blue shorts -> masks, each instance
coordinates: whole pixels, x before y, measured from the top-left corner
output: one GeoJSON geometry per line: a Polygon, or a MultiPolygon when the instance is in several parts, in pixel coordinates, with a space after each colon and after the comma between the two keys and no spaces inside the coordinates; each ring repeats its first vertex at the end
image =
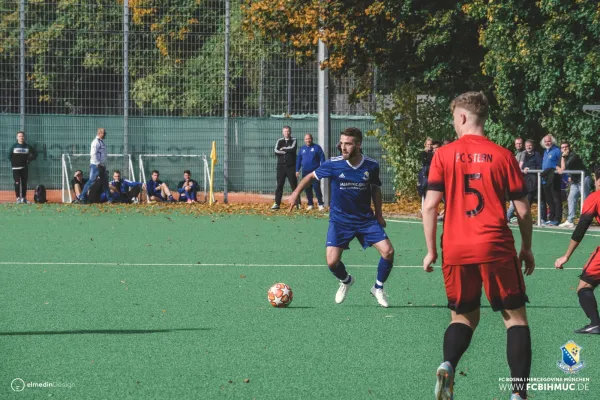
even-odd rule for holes
{"type": "Polygon", "coordinates": [[[388,238],[383,228],[377,220],[370,220],[360,223],[346,224],[338,223],[330,221],[326,241],[326,247],[338,247],[344,249],[349,249],[349,243],[356,237],[363,247],[365,249],[379,242],[388,238]]]}

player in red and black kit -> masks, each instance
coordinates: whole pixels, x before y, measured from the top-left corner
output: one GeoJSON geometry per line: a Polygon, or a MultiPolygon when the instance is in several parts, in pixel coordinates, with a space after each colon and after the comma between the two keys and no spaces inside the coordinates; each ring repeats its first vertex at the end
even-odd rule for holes
{"type": "MultiPolygon", "coordinates": [[[[447,199],[442,242],[442,268],[452,321],[445,332],[443,350],[444,361],[437,370],[436,399],[453,399],[454,372],[460,359],[469,346],[474,331],[479,321],[482,284],[493,311],[501,311],[507,330],[507,357],[512,377],[523,381],[529,378],[531,363],[531,341],[525,306],[527,298],[521,265],[525,262],[525,274],[530,275],[534,269],[534,258],[531,251],[532,221],[523,175],[513,154],[508,150],[491,142],[485,135],[483,126],[488,115],[488,100],[482,93],[468,92],[454,99],[451,105],[455,129],[459,139],[439,149],[433,158],[429,174],[428,190],[424,204],[423,221],[428,253],[422,263],[427,272],[433,271],[432,265],[437,259],[436,236],[438,207],[443,195],[447,199]],[[507,194],[515,204],[522,238],[522,246],[518,257],[511,230],[507,227],[505,198],[507,194]]],[[[526,399],[525,386],[513,386],[511,400],[526,399]]]]}
{"type": "MultiPolygon", "coordinates": [[[[594,290],[600,283],[600,245],[592,253],[582,272],[577,290],[580,305],[591,322],[584,327],[575,331],[576,333],[589,334],[600,334],[600,319],[597,302],[594,294],[594,290]]],[[[565,255],[559,258],[555,262],[555,268],[562,269],[564,264],[568,262],[572,254],[578,246],[595,217],[600,224],[600,166],[595,169],[595,183],[596,191],[589,196],[584,202],[582,215],[573,234],[565,255]]]]}

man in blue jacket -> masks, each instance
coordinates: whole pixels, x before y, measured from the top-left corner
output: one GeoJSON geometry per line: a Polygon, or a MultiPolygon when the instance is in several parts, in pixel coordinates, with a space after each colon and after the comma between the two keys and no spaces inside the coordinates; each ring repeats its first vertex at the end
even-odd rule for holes
{"type": "Polygon", "coordinates": [[[126,179],[122,179],[121,174],[119,170],[115,170],[113,174],[113,180],[109,183],[109,187],[113,187],[115,191],[111,190],[111,197],[113,202],[120,202],[127,203],[136,202],[140,193],[140,191],[145,189],[145,185],[140,182],[131,181],[126,179]]]}
{"type": "MultiPolygon", "coordinates": [[[[325,156],[321,147],[317,144],[313,144],[313,138],[311,134],[306,134],[304,138],[305,145],[300,149],[296,162],[296,177],[298,178],[300,174],[300,169],[302,169],[302,176],[303,178],[317,169],[325,160],[325,156]]],[[[313,201],[313,187],[316,194],[319,210],[323,212],[324,206],[322,192],[320,187],[320,183],[318,180],[314,180],[311,186],[306,187],[306,194],[308,203],[307,210],[312,210],[314,206],[313,201]]]]}
{"type": "Polygon", "coordinates": [[[560,150],[556,145],[556,140],[550,133],[542,139],[541,144],[544,149],[542,164],[542,170],[546,173],[542,175],[542,198],[539,202],[541,214],[542,224],[550,226],[558,226],[561,222],[562,212],[561,180],[559,175],[554,176],[554,172],[560,165],[562,154],[560,150]],[[546,202],[549,209],[548,217],[546,221],[546,202]]]}

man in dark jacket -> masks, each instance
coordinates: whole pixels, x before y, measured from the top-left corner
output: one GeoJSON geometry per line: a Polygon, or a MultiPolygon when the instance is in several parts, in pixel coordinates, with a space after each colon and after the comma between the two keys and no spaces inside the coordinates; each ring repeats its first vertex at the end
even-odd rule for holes
{"type": "Polygon", "coordinates": [[[277,157],[277,185],[275,193],[275,201],[271,209],[276,210],[280,209],[280,206],[283,194],[283,189],[285,182],[286,177],[290,184],[292,191],[296,189],[297,185],[296,169],[296,156],[297,146],[296,139],[291,136],[291,128],[288,126],[284,126],[282,130],[283,137],[279,139],[276,143],[274,150],[277,157]]]}
{"type": "Polygon", "coordinates": [[[570,143],[563,141],[560,147],[562,153],[562,157],[560,165],[556,171],[562,174],[564,170],[583,171],[584,173],[584,177],[583,194],[581,191],[581,174],[569,174],[569,180],[570,182],[568,199],[568,212],[567,221],[559,225],[561,227],[574,228],[575,226],[574,221],[576,210],[577,201],[581,198],[582,204],[591,191],[592,181],[589,171],[577,153],[571,150],[570,143]]]}
{"type": "Polygon", "coordinates": [[[34,148],[29,145],[26,141],[24,132],[19,131],[16,136],[17,141],[9,150],[8,158],[11,163],[17,203],[27,203],[26,197],[27,191],[28,170],[28,166],[31,161],[36,159],[37,154],[34,148]]]}
{"type": "Polygon", "coordinates": [[[537,174],[533,173],[529,174],[529,170],[540,170],[542,166],[542,156],[538,152],[534,150],[534,141],[530,139],[525,142],[525,153],[523,159],[522,169],[525,174],[525,178],[527,187],[529,204],[531,205],[535,199],[537,199],[538,182],[537,178],[537,174]]]}

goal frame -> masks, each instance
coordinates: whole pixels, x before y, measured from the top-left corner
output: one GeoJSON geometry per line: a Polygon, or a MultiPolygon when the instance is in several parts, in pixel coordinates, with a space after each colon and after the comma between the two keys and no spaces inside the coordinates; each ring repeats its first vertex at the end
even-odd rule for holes
{"type": "MultiPolygon", "coordinates": [[[[184,154],[186,155],[178,154],[140,154],[138,158],[139,162],[138,167],[139,174],[139,178],[140,182],[146,184],[147,182],[143,159],[144,158],[162,158],[171,157],[194,158],[200,158],[203,163],[203,184],[204,202],[207,202],[208,198],[208,194],[207,189],[211,186],[211,181],[210,172],[208,164],[207,157],[205,154],[184,154]]],[[[150,197],[146,192],[146,202],[150,204],[150,197]]],[[[213,196],[213,202],[214,200],[214,194],[213,196]]]]}
{"type": "MultiPolygon", "coordinates": [[[[73,168],[72,165],[72,161],[71,157],[90,157],[89,153],[76,153],[72,154],[68,153],[63,153],[61,157],[62,163],[62,168],[61,166],[62,174],[62,188],[62,201],[63,203],[67,202],[67,197],[65,194],[65,188],[68,195],[68,203],[71,203],[73,200],[72,191],[70,185],[70,181],[72,178],[70,172],[73,168]]],[[[127,159],[129,178],[131,179],[135,179],[135,176],[131,154],[108,154],[107,157],[114,158],[118,157],[122,158],[126,157],[127,159]]]]}

